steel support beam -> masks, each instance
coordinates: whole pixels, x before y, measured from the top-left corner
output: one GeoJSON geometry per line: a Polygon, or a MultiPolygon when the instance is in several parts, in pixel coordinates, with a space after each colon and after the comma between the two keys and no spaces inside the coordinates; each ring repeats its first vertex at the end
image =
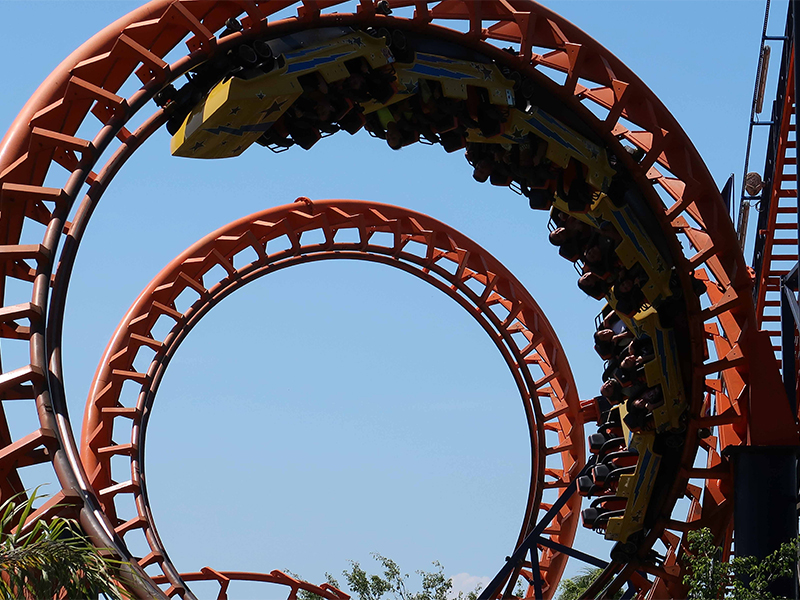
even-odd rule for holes
{"type": "MultiPolygon", "coordinates": [[[[797,414],[797,361],[795,347],[795,333],[800,323],[800,305],[795,294],[796,282],[796,277],[794,286],[788,277],[781,280],[781,351],[783,380],[788,400],[792,410],[792,414],[797,414]]],[[[797,266],[790,272],[796,273],[797,266]]]]}
{"type": "MultiPolygon", "coordinates": [[[[729,453],[733,460],[734,474],[734,548],[736,556],[753,556],[761,560],[779,548],[781,544],[795,539],[798,534],[797,505],[797,446],[741,446],[732,449],[729,453]]],[[[785,598],[797,598],[798,588],[797,573],[795,569],[793,578],[784,578],[773,583],[769,590],[773,594],[785,598]]]]}
{"type": "Polygon", "coordinates": [[[539,545],[557,550],[569,556],[577,559],[598,568],[606,568],[609,563],[596,557],[563,545],[546,538],[540,536],[536,543],[539,545]]]}
{"type": "MultiPolygon", "coordinates": [[[[790,40],[791,47],[795,57],[794,64],[795,108],[795,129],[800,123],[800,101],[796,101],[800,98],[800,73],[800,61],[797,60],[797,40],[800,40],[800,6],[797,0],[791,0],[793,25],[792,30],[792,40],[790,40]]],[[[800,169],[797,169],[797,173],[796,180],[798,196],[798,205],[800,208],[800,169]]],[[[797,216],[799,231],[800,229],[800,211],[799,210],[797,216]]],[[[800,239],[798,242],[798,256],[800,256],[800,239]]]]}
{"type": "MultiPolygon", "coordinates": [[[[538,562],[538,551],[536,545],[543,532],[567,502],[577,489],[577,481],[579,477],[590,472],[595,463],[596,457],[592,454],[582,470],[567,486],[544,516],[531,531],[511,556],[507,558],[506,563],[493,579],[481,593],[478,600],[491,600],[508,580],[514,571],[522,563],[530,550],[533,559],[538,562]]],[[[535,590],[537,598],[541,598],[541,589],[535,590]]],[[[536,587],[536,578],[534,574],[534,587],[536,587]]],[[[538,568],[533,570],[538,572],[538,568]]]]}

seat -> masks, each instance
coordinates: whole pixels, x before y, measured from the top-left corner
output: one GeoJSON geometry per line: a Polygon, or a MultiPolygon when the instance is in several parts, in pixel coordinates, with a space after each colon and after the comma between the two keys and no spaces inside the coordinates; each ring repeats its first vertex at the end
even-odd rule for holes
{"type": "Polygon", "coordinates": [[[601,433],[594,433],[589,436],[588,440],[590,452],[594,454],[598,454],[603,445],[607,441],[607,437],[601,433]]]}
{"type": "Polygon", "coordinates": [[[351,135],[353,135],[359,131],[366,123],[366,118],[360,110],[349,110],[345,116],[338,120],[338,123],[341,129],[347,132],[351,135]]]}
{"type": "Polygon", "coordinates": [[[578,492],[581,496],[586,497],[590,496],[595,495],[601,490],[595,485],[593,479],[589,476],[585,475],[578,478],[577,483],[578,492]]]}
{"type": "Polygon", "coordinates": [[[446,152],[451,153],[456,151],[465,147],[466,141],[463,135],[454,130],[449,132],[443,133],[440,136],[440,142],[446,152]]]}

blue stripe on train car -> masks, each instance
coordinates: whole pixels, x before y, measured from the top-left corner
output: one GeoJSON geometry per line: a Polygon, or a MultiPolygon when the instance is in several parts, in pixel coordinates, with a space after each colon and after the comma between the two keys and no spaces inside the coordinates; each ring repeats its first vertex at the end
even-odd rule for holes
{"type": "Polygon", "coordinates": [[[643,257],[646,258],[646,252],[639,242],[638,238],[631,229],[628,223],[628,220],[622,212],[618,210],[612,210],[612,214],[614,214],[618,222],[623,229],[626,236],[633,244],[643,257]]]}
{"type": "Polygon", "coordinates": [[[329,47],[331,44],[323,46],[318,46],[307,48],[285,53],[285,59],[290,60],[304,56],[310,53],[317,52],[329,47]]]}
{"type": "MultiPolygon", "coordinates": [[[[631,216],[631,221],[644,238],[648,240],[649,236],[647,232],[644,228],[640,220],[636,216],[634,212],[629,207],[625,207],[626,212],[631,216]]],[[[658,272],[663,272],[663,268],[660,264],[656,265],[650,263],[652,268],[658,272]]],[[[649,257],[648,260],[649,263],[649,257]]]]}
{"type": "Polygon", "coordinates": [[[666,382],[668,388],[671,388],[670,383],[669,372],[667,362],[667,358],[665,348],[662,329],[656,327],[656,332],[657,344],[661,360],[662,372],[666,382]]]}
{"type": "Polygon", "coordinates": [[[642,458],[642,462],[640,464],[640,477],[638,478],[636,486],[635,486],[633,498],[631,500],[631,506],[634,506],[636,504],[636,500],[639,494],[641,486],[644,482],[644,476],[646,472],[648,466],[653,456],[648,448],[642,458]]]}
{"type": "Polygon", "coordinates": [[[442,77],[459,80],[460,79],[476,79],[472,75],[456,72],[443,68],[429,66],[416,63],[414,66],[407,70],[408,72],[435,77],[442,77]]]}
{"type": "Polygon", "coordinates": [[[427,62],[438,62],[452,64],[460,63],[460,61],[453,60],[445,57],[423,53],[418,52],[416,55],[417,59],[426,61],[427,62]]]}
{"type": "MultiPolygon", "coordinates": [[[[564,128],[563,124],[551,116],[547,113],[543,111],[537,111],[537,114],[543,119],[549,122],[553,127],[557,127],[563,130],[564,128]]],[[[587,148],[589,151],[592,159],[596,159],[599,155],[598,149],[590,150],[592,149],[587,148]]],[[[570,144],[570,147],[576,151],[586,157],[586,154],[581,151],[570,144]]],[[[566,142],[563,143],[566,145],[566,142]]]]}
{"type": "Polygon", "coordinates": [[[526,122],[540,132],[565,147],[574,151],[579,154],[581,154],[577,148],[569,142],[557,134],[533,117],[533,118],[527,120],[526,122]]]}
{"type": "Polygon", "coordinates": [[[227,134],[240,136],[246,133],[259,131],[264,132],[268,130],[274,123],[274,122],[266,122],[252,125],[248,124],[242,126],[238,128],[234,128],[226,126],[219,126],[215,128],[205,129],[206,132],[216,135],[223,133],[227,134]]]}
{"type": "Polygon", "coordinates": [[[341,58],[352,54],[352,52],[345,52],[317,58],[306,61],[298,62],[290,64],[287,70],[287,74],[316,67],[327,63],[335,62],[341,58]]]}

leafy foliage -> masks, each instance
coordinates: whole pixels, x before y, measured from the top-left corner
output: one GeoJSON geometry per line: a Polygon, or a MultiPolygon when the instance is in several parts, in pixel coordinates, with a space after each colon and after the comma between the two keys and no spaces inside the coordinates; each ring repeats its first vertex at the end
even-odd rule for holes
{"type": "Polygon", "coordinates": [[[24,522],[32,511],[37,495],[35,490],[25,502],[19,502],[19,497],[12,497],[0,506],[0,596],[3,600],[20,599],[67,598],[71,599],[104,597],[110,600],[123,600],[131,597],[115,580],[113,571],[120,563],[103,557],[83,534],[75,521],[57,517],[48,522],[39,519],[30,530],[15,529],[16,524],[24,522]]]}
{"type": "MultiPolygon", "coordinates": [[[[350,569],[342,572],[350,592],[356,600],[383,600],[389,598],[396,600],[447,600],[453,597],[451,593],[453,581],[445,576],[443,566],[437,561],[433,562],[435,570],[429,572],[421,570],[415,571],[421,578],[421,591],[411,592],[407,585],[411,575],[402,572],[398,565],[392,560],[374,552],[373,557],[383,568],[383,575],[370,575],[358,563],[352,560],[350,569]]],[[[477,600],[481,586],[466,594],[460,592],[454,596],[455,600],[477,600]]],[[[298,595],[299,600],[320,600],[320,596],[301,589],[298,595]]],[[[335,578],[326,572],[327,583],[338,589],[343,589],[335,578]]]]}
{"type": "MultiPolygon", "coordinates": [[[[323,600],[322,596],[308,590],[298,589],[297,596],[298,600],[323,600]]],[[[327,584],[339,590],[341,590],[338,582],[331,574],[326,572],[325,575],[327,584]]],[[[287,569],[283,569],[284,572],[298,580],[305,581],[303,578],[287,569]]]]}
{"type": "MultiPolygon", "coordinates": [[[[368,575],[357,562],[351,562],[351,569],[343,573],[351,591],[360,600],[381,600],[387,593],[396,600],[446,600],[452,587],[452,581],[444,575],[443,566],[437,561],[432,562],[436,571],[427,572],[420,570],[415,572],[421,577],[422,590],[418,592],[410,592],[405,584],[409,578],[409,574],[404,574],[395,562],[376,553],[372,553],[373,558],[380,563],[384,571],[383,576],[377,575],[368,575]]],[[[473,600],[468,594],[467,600],[473,600]]]]}
{"type": "MultiPolygon", "coordinates": [[[[585,568],[579,575],[563,580],[560,585],[560,594],[557,600],[576,600],[581,597],[602,572],[602,569],[597,568],[593,569],[585,568]]],[[[618,600],[624,593],[620,590],[615,594],[614,599],[618,600]]]]}
{"type": "Polygon", "coordinates": [[[581,574],[571,578],[565,579],[561,582],[560,589],[560,594],[557,600],[577,600],[583,593],[593,582],[601,572],[601,569],[584,569],[581,574]]]}
{"type": "MultiPolygon", "coordinates": [[[[776,580],[783,577],[791,577],[800,557],[800,537],[792,542],[784,543],[779,550],[760,561],[754,557],[735,557],[729,562],[722,561],[722,549],[715,545],[712,532],[707,528],[688,533],[687,539],[689,550],[684,558],[687,572],[682,582],[688,587],[688,600],[780,600],[777,596],[768,592],[767,588],[776,580]]],[[[580,575],[562,581],[558,600],[578,600],[601,573],[601,569],[586,569],[580,575]]],[[[622,596],[620,591],[615,598],[622,596]]]]}
{"type": "Polygon", "coordinates": [[[732,600],[776,600],[778,597],[768,592],[767,588],[778,579],[792,576],[800,554],[800,538],[783,544],[780,548],[761,561],[752,556],[742,557],[735,557],[729,562],[722,561],[722,549],[714,544],[713,533],[707,528],[688,533],[689,552],[684,556],[688,573],[682,582],[689,587],[688,600],[708,600],[722,598],[732,600]]]}

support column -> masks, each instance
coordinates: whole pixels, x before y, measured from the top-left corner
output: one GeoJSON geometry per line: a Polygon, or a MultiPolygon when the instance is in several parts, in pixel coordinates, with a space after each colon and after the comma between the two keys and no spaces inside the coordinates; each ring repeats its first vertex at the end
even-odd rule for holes
{"type": "Polygon", "coordinates": [[[800,323],[800,307],[795,296],[795,289],[797,289],[798,263],[787,276],[781,279],[781,298],[780,302],[781,318],[781,356],[783,381],[792,414],[797,414],[797,365],[795,346],[795,338],[796,324],[800,323]]]}
{"type": "MultiPolygon", "coordinates": [[[[800,92],[800,61],[797,56],[797,41],[800,40],[800,2],[797,0],[791,0],[792,16],[792,22],[791,39],[784,42],[790,45],[791,51],[795,54],[794,59],[795,117],[796,139],[800,139],[797,135],[798,130],[800,130],[800,92]]],[[[798,168],[796,178],[798,201],[798,206],[800,206],[800,168],[798,168]]],[[[800,209],[797,214],[798,226],[800,228],[800,209]]],[[[800,253],[800,240],[798,240],[798,250],[800,253]]],[[[781,185],[776,181],[777,186],[781,185]]]]}
{"type": "MultiPolygon", "coordinates": [[[[797,446],[743,446],[731,449],[734,471],[734,549],[736,556],[753,556],[761,560],[779,548],[781,544],[798,537],[797,502],[797,446]]],[[[797,598],[798,590],[797,569],[793,578],[785,578],[774,583],[768,591],[781,597],[797,598]]]]}

